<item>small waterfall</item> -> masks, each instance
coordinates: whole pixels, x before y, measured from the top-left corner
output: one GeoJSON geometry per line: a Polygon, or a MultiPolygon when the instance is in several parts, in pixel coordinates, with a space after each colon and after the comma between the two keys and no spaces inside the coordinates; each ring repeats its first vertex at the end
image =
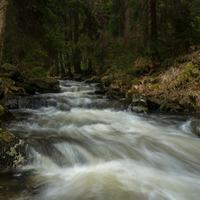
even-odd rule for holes
{"type": "Polygon", "coordinates": [[[33,110],[29,109],[17,110],[13,111],[18,118],[10,124],[9,129],[32,146],[34,150],[34,158],[33,163],[18,172],[7,172],[6,177],[4,173],[0,174],[3,179],[0,179],[0,194],[1,192],[0,199],[15,199],[22,200],[26,199],[41,200],[156,200],[199,200],[200,194],[200,140],[197,135],[199,128],[198,118],[194,116],[182,115],[169,115],[153,114],[147,115],[130,113],[125,110],[127,106],[124,101],[111,101],[100,95],[95,94],[95,84],[87,84],[83,82],[67,81],[61,81],[60,84],[62,89],[61,93],[55,94],[43,94],[38,97],[48,100],[49,107],[43,107],[33,110]]]}

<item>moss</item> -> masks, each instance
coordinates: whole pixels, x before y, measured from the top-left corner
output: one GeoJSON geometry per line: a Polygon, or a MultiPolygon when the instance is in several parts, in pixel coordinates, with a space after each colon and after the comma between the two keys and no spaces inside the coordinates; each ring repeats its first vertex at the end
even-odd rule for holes
{"type": "Polygon", "coordinates": [[[5,132],[1,132],[0,135],[0,139],[2,139],[8,143],[10,143],[10,141],[11,133],[7,131],[3,131],[5,132]]]}
{"type": "Polygon", "coordinates": [[[130,82],[135,85],[140,85],[142,83],[136,78],[130,82]]]}
{"type": "Polygon", "coordinates": [[[187,64],[185,68],[182,72],[177,78],[177,79],[168,86],[173,87],[175,86],[176,87],[187,82],[188,81],[192,80],[196,77],[199,76],[200,72],[193,64],[192,62],[191,62],[187,64]]]}
{"type": "Polygon", "coordinates": [[[157,84],[153,84],[151,87],[151,89],[158,89],[159,85],[158,82],[157,84]]]}
{"type": "Polygon", "coordinates": [[[8,86],[15,85],[15,81],[9,78],[1,78],[3,79],[10,85],[8,86]]]}
{"type": "Polygon", "coordinates": [[[13,93],[25,93],[25,92],[24,88],[21,87],[11,86],[10,89],[13,93]]]}

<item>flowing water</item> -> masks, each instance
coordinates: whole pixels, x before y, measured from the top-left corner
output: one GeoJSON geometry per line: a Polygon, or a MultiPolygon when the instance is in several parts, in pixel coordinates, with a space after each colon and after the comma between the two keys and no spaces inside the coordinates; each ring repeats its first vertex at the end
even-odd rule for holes
{"type": "Polygon", "coordinates": [[[94,93],[95,84],[88,84],[69,81],[60,81],[62,92],[58,94],[47,94],[39,95],[48,100],[49,107],[44,107],[36,110],[26,109],[13,111],[18,118],[10,124],[9,129],[19,137],[22,138],[33,147],[34,160],[29,166],[17,171],[9,171],[0,173],[0,199],[27,200],[139,200],[200,200],[200,140],[196,134],[200,131],[200,127],[198,117],[186,115],[170,115],[152,114],[146,115],[130,113],[126,111],[127,106],[125,100],[115,101],[111,101],[102,96],[96,95],[94,93]]]}

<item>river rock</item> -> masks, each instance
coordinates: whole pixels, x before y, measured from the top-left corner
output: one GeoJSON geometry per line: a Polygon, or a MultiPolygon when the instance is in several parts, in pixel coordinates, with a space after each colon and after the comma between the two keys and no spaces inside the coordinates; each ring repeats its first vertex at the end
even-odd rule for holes
{"type": "Polygon", "coordinates": [[[129,105],[128,110],[131,111],[139,113],[147,113],[148,111],[148,105],[147,98],[145,94],[135,94],[132,99],[132,103],[129,105]]]}
{"type": "Polygon", "coordinates": [[[162,102],[160,101],[159,100],[159,99],[154,98],[156,97],[149,97],[148,100],[148,106],[149,110],[158,110],[161,106],[162,102]]]}
{"type": "Polygon", "coordinates": [[[200,120],[193,120],[192,122],[191,120],[190,127],[191,131],[196,135],[199,137],[200,137],[200,120]]]}
{"type": "Polygon", "coordinates": [[[33,85],[36,86],[38,92],[47,93],[52,92],[50,93],[55,93],[59,92],[60,89],[59,84],[59,83],[55,78],[49,77],[45,78],[42,78],[34,79],[34,81],[33,85]]]}
{"type": "Polygon", "coordinates": [[[195,111],[196,109],[196,103],[188,96],[185,97],[178,103],[185,108],[187,110],[191,112],[195,111]]]}
{"type": "Polygon", "coordinates": [[[18,80],[20,76],[20,72],[19,68],[18,68],[15,66],[11,64],[7,63],[3,64],[0,68],[0,72],[3,74],[9,75],[9,76],[12,80],[16,81],[18,80]]]}
{"type": "Polygon", "coordinates": [[[24,88],[24,89],[27,94],[31,94],[34,95],[35,94],[37,90],[36,87],[28,84],[22,83],[16,83],[16,86],[23,88],[24,88]]]}
{"type": "Polygon", "coordinates": [[[184,106],[183,108],[181,105],[174,103],[164,103],[160,106],[159,111],[166,112],[180,112],[184,110],[184,106]]]}
{"type": "Polygon", "coordinates": [[[120,99],[125,98],[125,92],[123,91],[114,91],[110,90],[112,91],[109,90],[106,94],[106,96],[110,99],[115,99],[119,100],[120,99]]]}
{"type": "Polygon", "coordinates": [[[44,99],[31,96],[26,96],[12,95],[8,95],[6,99],[3,101],[5,105],[8,109],[20,109],[25,108],[36,109],[44,106],[45,107],[49,106],[48,105],[46,100],[44,99]]]}
{"type": "Polygon", "coordinates": [[[22,140],[16,137],[11,133],[7,131],[2,131],[1,129],[0,136],[0,171],[2,171],[10,169],[17,169],[22,167],[32,160],[31,148],[22,140]]]}
{"type": "Polygon", "coordinates": [[[6,108],[4,104],[3,106],[3,104],[1,101],[0,110],[0,120],[4,121],[11,120],[14,118],[14,115],[9,111],[7,107],[6,108]]]}
{"type": "Polygon", "coordinates": [[[99,83],[96,87],[95,93],[98,94],[105,95],[106,92],[108,92],[108,87],[106,87],[103,83],[99,83]]]}

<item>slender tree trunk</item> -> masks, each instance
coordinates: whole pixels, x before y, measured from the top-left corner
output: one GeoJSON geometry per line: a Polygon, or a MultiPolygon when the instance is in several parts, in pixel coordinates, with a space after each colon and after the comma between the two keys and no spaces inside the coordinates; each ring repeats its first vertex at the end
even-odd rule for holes
{"type": "Polygon", "coordinates": [[[61,75],[62,79],[64,77],[66,77],[65,69],[63,68],[65,68],[63,60],[64,60],[64,57],[61,53],[60,56],[60,63],[61,75]]]}
{"type": "Polygon", "coordinates": [[[145,39],[144,43],[146,48],[149,50],[149,0],[146,0],[145,5],[145,39]]]}
{"type": "MultiPolygon", "coordinates": [[[[65,33],[66,43],[66,47],[67,45],[67,43],[72,41],[72,30],[71,32],[72,28],[72,14],[71,9],[67,10],[66,9],[65,18],[65,24],[66,26],[69,25],[69,31],[68,29],[65,33]],[[66,14],[67,12],[68,14],[68,15],[66,14]]],[[[73,78],[72,72],[71,71],[71,67],[73,60],[73,58],[70,59],[70,55],[69,54],[71,53],[66,53],[65,57],[68,62],[69,63],[65,64],[65,68],[68,69],[68,73],[71,79],[73,78]]]]}
{"type": "Polygon", "coordinates": [[[125,4],[125,12],[124,16],[125,20],[125,33],[124,37],[125,43],[125,47],[128,48],[130,43],[130,33],[131,17],[131,13],[129,5],[126,3],[125,4]]]}
{"type": "Polygon", "coordinates": [[[71,70],[71,66],[69,54],[67,54],[67,58],[68,62],[66,66],[66,67],[68,70],[69,75],[72,80],[73,76],[71,70]]]}
{"type": "Polygon", "coordinates": [[[157,42],[158,38],[157,31],[157,15],[156,4],[156,0],[150,0],[150,10],[151,26],[150,30],[151,38],[151,48],[152,56],[152,60],[154,64],[154,68],[157,67],[156,64],[158,60],[158,49],[157,44],[158,46],[157,42]]]}
{"type": "Polygon", "coordinates": [[[104,16],[103,17],[103,13],[100,14],[101,18],[101,22],[102,34],[102,40],[103,38],[102,44],[103,42],[102,49],[102,60],[100,72],[104,72],[109,65],[109,49],[108,45],[109,43],[109,39],[107,33],[106,34],[107,28],[107,22],[104,16]]]}
{"type": "Polygon", "coordinates": [[[6,23],[6,9],[8,4],[8,0],[0,0],[0,67],[2,64],[3,48],[4,39],[4,35],[6,23]]]}
{"type": "Polygon", "coordinates": [[[91,72],[92,68],[92,61],[93,60],[89,59],[88,64],[88,70],[90,70],[91,72]]]}
{"type": "MultiPolygon", "coordinates": [[[[81,63],[81,59],[80,50],[76,47],[74,53],[74,69],[76,74],[82,74],[81,65],[80,67],[81,63]]],[[[74,24],[74,41],[75,45],[77,46],[77,45],[79,38],[79,18],[78,7],[75,8],[74,24]]]]}
{"type": "Polygon", "coordinates": [[[55,76],[58,76],[60,72],[59,67],[59,63],[58,54],[55,61],[55,76]]]}

